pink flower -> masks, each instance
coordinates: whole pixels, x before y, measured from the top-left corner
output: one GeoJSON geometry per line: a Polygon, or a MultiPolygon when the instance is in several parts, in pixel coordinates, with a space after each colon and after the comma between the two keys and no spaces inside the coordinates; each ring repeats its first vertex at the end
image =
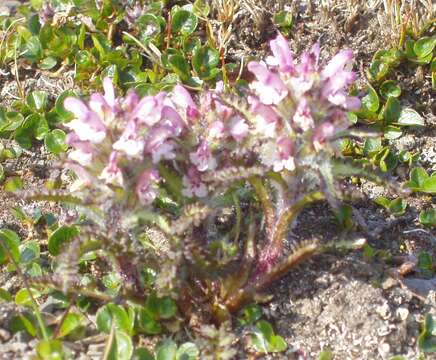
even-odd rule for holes
{"type": "Polygon", "coordinates": [[[121,106],[124,111],[128,112],[132,112],[138,104],[139,102],[139,98],[135,90],[131,89],[129,89],[125,97],[122,101],[122,102],[121,106]]]}
{"type": "Polygon", "coordinates": [[[322,144],[326,142],[326,140],[335,134],[335,126],[330,122],[324,122],[317,127],[314,132],[312,141],[313,141],[314,148],[318,151],[322,149],[322,144]]]}
{"type": "Polygon", "coordinates": [[[89,166],[91,163],[96,153],[96,151],[92,144],[88,141],[80,141],[76,133],[72,132],[67,135],[66,143],[72,147],[76,149],[68,153],[68,158],[74,161],[83,166],[89,166]]]}
{"type": "Polygon", "coordinates": [[[292,155],[292,149],[293,151],[292,143],[290,139],[286,137],[282,137],[276,142],[271,141],[264,144],[261,149],[261,159],[264,164],[269,167],[272,167],[275,172],[279,172],[285,169],[292,171],[295,169],[295,163],[294,158],[292,155]]]}
{"type": "Polygon", "coordinates": [[[209,126],[208,140],[209,139],[219,139],[223,137],[224,137],[225,133],[224,124],[222,121],[213,121],[209,126]]]}
{"type": "Polygon", "coordinates": [[[216,160],[213,156],[206,141],[202,141],[199,146],[196,152],[190,153],[190,159],[193,164],[197,167],[198,171],[203,172],[207,170],[214,170],[217,164],[216,160]]]}
{"type": "Polygon", "coordinates": [[[168,143],[168,139],[174,135],[174,130],[167,126],[160,126],[152,129],[148,135],[145,147],[145,151],[151,154],[153,159],[153,163],[158,163],[162,158],[167,159],[174,159],[176,156],[174,152],[174,144],[169,142],[168,143]]]}
{"type": "Polygon", "coordinates": [[[201,182],[201,174],[196,168],[191,166],[188,170],[187,175],[184,175],[182,180],[183,184],[182,194],[185,196],[190,198],[194,196],[200,197],[204,197],[208,194],[207,188],[205,184],[201,182]]]}
{"type": "Polygon", "coordinates": [[[231,120],[230,127],[230,133],[233,138],[237,141],[241,141],[242,140],[248,135],[249,127],[245,120],[241,117],[237,116],[231,120]]]}
{"type": "Polygon", "coordinates": [[[255,81],[250,84],[250,87],[255,90],[261,102],[267,105],[278,104],[289,93],[287,88],[278,75],[272,72],[268,69],[264,63],[262,63],[253,61],[248,64],[248,70],[253,73],[256,77],[258,81],[255,81]]]}
{"type": "Polygon", "coordinates": [[[345,50],[341,51],[333,57],[321,73],[322,79],[330,78],[336,75],[338,71],[343,70],[346,65],[349,64],[351,65],[352,61],[353,61],[354,55],[352,50],[345,50]]]}
{"type": "Polygon", "coordinates": [[[184,87],[180,85],[176,85],[173,90],[172,94],[171,99],[177,106],[185,110],[186,114],[189,119],[197,119],[200,114],[197,107],[188,91],[184,87]]]}
{"type": "Polygon", "coordinates": [[[65,124],[65,126],[75,132],[80,140],[85,141],[89,141],[93,143],[100,143],[106,138],[106,127],[97,114],[92,111],[81,101],[71,97],[67,97],[64,102],[64,107],[69,111],[73,112],[76,118],[65,124]]]}
{"type": "Polygon", "coordinates": [[[147,96],[142,99],[136,106],[131,115],[130,119],[138,119],[140,123],[146,124],[148,126],[152,126],[156,124],[161,118],[162,107],[164,106],[164,101],[166,97],[166,93],[162,92],[154,96],[147,96]]]}
{"type": "Polygon", "coordinates": [[[257,115],[254,120],[256,130],[259,135],[263,137],[275,137],[276,126],[280,120],[279,116],[276,112],[272,106],[266,105],[262,103],[253,97],[249,97],[249,101],[251,105],[251,111],[257,115]]]}
{"type": "Polygon", "coordinates": [[[312,117],[310,108],[308,102],[307,98],[303,97],[300,101],[297,107],[297,109],[293,117],[293,121],[301,130],[306,131],[314,127],[314,121],[312,117]]]}
{"type": "Polygon", "coordinates": [[[106,184],[111,184],[121,186],[123,186],[123,175],[121,170],[118,166],[117,162],[118,154],[117,152],[113,151],[110,156],[108,165],[103,169],[99,177],[99,179],[100,179],[104,180],[106,184]]]}
{"type": "Polygon", "coordinates": [[[169,106],[163,106],[161,114],[161,119],[160,124],[164,125],[171,129],[172,132],[174,136],[179,136],[185,126],[185,124],[183,120],[175,109],[169,106]]]}
{"type": "Polygon", "coordinates": [[[105,92],[104,97],[104,98],[106,102],[110,108],[115,108],[116,104],[115,95],[115,91],[113,86],[112,79],[106,76],[103,80],[103,87],[105,92]]]}
{"type": "Polygon", "coordinates": [[[136,186],[136,194],[141,204],[148,205],[152,203],[158,194],[158,188],[157,183],[159,180],[159,176],[157,170],[145,170],[140,176],[138,182],[136,186]]]}
{"type": "Polygon", "coordinates": [[[119,139],[114,143],[112,147],[113,149],[124,153],[129,156],[134,157],[142,156],[145,144],[144,138],[139,136],[138,129],[138,125],[135,120],[130,120],[127,124],[126,128],[119,139]]]}
{"type": "Polygon", "coordinates": [[[268,65],[278,65],[280,71],[287,73],[293,73],[295,69],[294,67],[292,53],[291,53],[287,39],[283,37],[283,35],[279,33],[277,37],[270,41],[270,47],[274,57],[267,58],[268,65]]]}

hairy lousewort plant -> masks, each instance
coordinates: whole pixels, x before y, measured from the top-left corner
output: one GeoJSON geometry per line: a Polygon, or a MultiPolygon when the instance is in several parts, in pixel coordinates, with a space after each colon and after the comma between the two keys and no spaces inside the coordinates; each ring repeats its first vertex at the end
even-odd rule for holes
{"type": "Polygon", "coordinates": [[[87,213],[94,232],[100,234],[102,247],[115,258],[120,271],[136,296],[143,291],[138,277],[139,269],[145,265],[139,239],[147,226],[158,227],[168,238],[172,255],[160,254],[157,271],[169,259],[173,267],[169,280],[178,273],[178,279],[172,284],[178,292],[181,306],[194,302],[199,295],[210,302],[215,318],[221,322],[229,311],[236,311],[246,302],[252,300],[256,292],[282,275],[291,267],[320,248],[315,241],[304,244],[284,256],[284,244],[289,228],[302,208],[313,202],[328,198],[334,205],[336,197],[334,159],[340,155],[335,140],[350,125],[345,113],[360,106],[359,99],[347,95],[347,88],[356,79],[351,69],[354,54],[349,50],[341,51],[324,67],[319,67],[319,45],[302,55],[298,64],[294,61],[286,39],[280,34],[270,44],[273,55],[260,62],[249,62],[248,68],[256,78],[245,91],[247,95],[242,98],[224,90],[220,82],[214,90],[203,91],[194,100],[185,88],[178,85],[169,93],[162,92],[140,99],[134,91],[128,91],[124,98],[117,98],[111,80],[107,78],[103,80],[104,94],[93,94],[87,104],[75,98],[66,98],[64,106],[76,116],[66,126],[71,130],[66,140],[71,147],[66,165],[77,174],[77,181],[70,187],[76,197],[93,210],[87,213]],[[224,208],[230,209],[230,220],[224,208]],[[163,198],[170,198],[171,207],[163,198]]]}

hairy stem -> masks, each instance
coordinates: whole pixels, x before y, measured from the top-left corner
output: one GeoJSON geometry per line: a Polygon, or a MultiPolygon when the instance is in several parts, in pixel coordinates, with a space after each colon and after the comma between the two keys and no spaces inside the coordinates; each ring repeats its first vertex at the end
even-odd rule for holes
{"type": "Polygon", "coordinates": [[[261,204],[264,216],[267,238],[272,240],[275,223],[275,214],[273,204],[271,200],[270,196],[266,188],[259,177],[252,177],[249,181],[254,189],[257,196],[261,204]]]}
{"type": "Polygon", "coordinates": [[[297,201],[285,210],[283,211],[278,220],[276,225],[271,244],[271,249],[279,253],[280,253],[283,247],[284,240],[288,231],[289,227],[293,221],[303,208],[312,203],[318,201],[322,200],[326,197],[322,192],[318,191],[314,191],[304,196],[297,201]]]}
{"type": "Polygon", "coordinates": [[[318,251],[319,247],[316,241],[313,242],[301,247],[295,251],[285,259],[276,265],[268,272],[257,278],[255,282],[248,284],[228,298],[225,303],[226,307],[231,313],[235,313],[243,306],[254,299],[254,297],[258,291],[264,288],[287,273],[291,269],[318,251]]]}

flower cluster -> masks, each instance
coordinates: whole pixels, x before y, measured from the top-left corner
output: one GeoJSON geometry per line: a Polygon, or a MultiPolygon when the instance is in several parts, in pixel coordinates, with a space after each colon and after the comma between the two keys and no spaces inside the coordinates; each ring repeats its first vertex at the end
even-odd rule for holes
{"type": "Polygon", "coordinates": [[[65,125],[71,130],[67,138],[68,145],[73,149],[69,154],[68,166],[77,174],[80,181],[75,186],[94,186],[99,181],[104,183],[108,189],[120,188],[127,190],[133,189],[140,204],[150,204],[158,194],[160,178],[159,165],[165,163],[177,173],[183,186],[181,193],[187,197],[206,197],[210,189],[205,181],[213,172],[236,164],[240,166],[245,160],[276,172],[293,171],[308,148],[314,153],[327,149],[328,140],[337,132],[349,126],[345,113],[360,106],[359,99],[347,95],[346,89],[355,79],[355,74],[349,70],[353,59],[353,53],[347,50],[340,52],[321,70],[319,66],[319,46],[315,45],[310,51],[302,55],[299,63],[295,64],[286,39],[280,34],[270,43],[273,56],[267,57],[266,62],[250,62],[248,68],[256,77],[248,90],[246,109],[241,109],[227,100],[222,83],[218,83],[215,89],[200,93],[196,102],[182,85],[178,85],[169,93],[162,92],[141,98],[131,89],[124,98],[116,98],[112,81],[106,77],[103,82],[104,94],[92,94],[88,104],[74,98],[67,98],[64,104],[66,109],[74,113],[75,119],[65,125]]]}
{"type": "Polygon", "coordinates": [[[322,70],[319,66],[319,59],[320,51],[319,44],[315,44],[310,51],[302,54],[299,63],[295,64],[287,40],[280,34],[270,44],[273,55],[266,58],[266,62],[249,62],[248,69],[256,76],[256,81],[252,82],[250,86],[254,94],[248,98],[251,105],[251,111],[256,115],[255,126],[258,136],[264,138],[260,156],[262,163],[276,171],[286,169],[292,171],[299,154],[304,153],[303,148],[309,146],[316,151],[322,150],[329,139],[339,131],[346,129],[350,124],[346,117],[346,112],[360,108],[360,99],[347,95],[347,89],[355,80],[356,74],[350,71],[353,60],[353,53],[350,49],[339,52],[322,70]]]}

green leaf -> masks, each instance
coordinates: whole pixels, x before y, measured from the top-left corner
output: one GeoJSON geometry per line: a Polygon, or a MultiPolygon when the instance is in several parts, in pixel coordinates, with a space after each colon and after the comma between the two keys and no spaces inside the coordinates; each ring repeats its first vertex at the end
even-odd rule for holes
{"type": "Polygon", "coordinates": [[[56,256],[60,254],[62,245],[68,242],[78,235],[79,235],[79,229],[75,226],[61,226],[55,231],[51,234],[48,240],[48,249],[51,255],[56,256]]]}
{"type": "Polygon", "coordinates": [[[391,80],[385,80],[381,85],[379,91],[380,89],[380,93],[384,98],[395,97],[399,97],[401,94],[401,89],[395,81],[391,80]]]}
{"type": "Polygon", "coordinates": [[[198,22],[198,18],[191,12],[187,10],[182,9],[177,11],[173,14],[172,21],[172,32],[176,34],[179,33],[183,35],[188,35],[192,34],[195,30],[197,26],[198,22]]]}
{"type": "Polygon", "coordinates": [[[406,184],[413,190],[418,190],[422,188],[425,180],[426,180],[430,177],[429,176],[425,170],[426,169],[424,169],[420,167],[416,167],[411,170],[410,175],[410,179],[408,183],[406,184]]]}
{"type": "Polygon", "coordinates": [[[49,56],[41,60],[39,67],[43,70],[49,70],[53,68],[57,65],[57,60],[53,57],[49,56]]]}
{"type": "Polygon", "coordinates": [[[190,68],[188,63],[183,55],[179,54],[173,54],[175,55],[170,55],[168,58],[168,62],[174,72],[174,73],[178,75],[182,81],[186,81],[189,79],[190,75],[190,68]]]}
{"type": "Polygon", "coordinates": [[[12,257],[15,262],[19,263],[20,259],[19,247],[20,243],[20,239],[18,235],[14,231],[7,229],[2,229],[0,232],[0,264],[5,264],[9,259],[8,251],[12,257]]]}
{"type": "Polygon", "coordinates": [[[7,192],[14,192],[18,190],[22,189],[23,185],[22,179],[19,177],[12,177],[7,179],[4,185],[4,190],[7,192]]]}
{"type": "Polygon", "coordinates": [[[23,56],[28,59],[32,62],[36,62],[40,60],[43,56],[43,51],[41,43],[38,37],[39,36],[33,36],[28,40],[27,40],[24,46],[24,52],[23,56]]]}
{"type": "Polygon", "coordinates": [[[19,331],[24,331],[28,332],[29,335],[33,337],[37,336],[38,332],[36,326],[36,322],[34,317],[29,314],[25,313],[24,314],[20,314],[11,318],[10,323],[9,321],[11,332],[15,333],[19,331]]]}
{"type": "Polygon", "coordinates": [[[389,125],[384,128],[384,138],[390,140],[394,140],[400,138],[402,135],[402,130],[398,127],[390,125],[389,125]]]}
{"type": "Polygon", "coordinates": [[[389,209],[390,212],[394,215],[402,215],[404,214],[407,207],[407,203],[404,199],[400,198],[396,198],[390,202],[389,209]]]}
{"type": "Polygon", "coordinates": [[[425,353],[431,353],[436,352],[436,323],[430,314],[427,314],[424,322],[424,326],[422,331],[418,338],[418,346],[421,351],[425,353]]]}
{"type": "Polygon", "coordinates": [[[115,328],[120,330],[128,334],[132,334],[133,330],[134,314],[130,312],[128,313],[122,306],[110,303],[98,309],[96,316],[96,321],[98,330],[106,333],[110,333],[111,328],[113,320],[115,323],[115,328]]]}
{"type": "Polygon", "coordinates": [[[278,27],[283,28],[286,30],[291,28],[293,23],[293,16],[291,11],[289,11],[281,10],[274,14],[273,21],[278,27]]]}
{"type": "Polygon", "coordinates": [[[5,179],[5,174],[3,166],[0,163],[0,183],[4,181],[3,180],[5,179]]]}
{"type": "Polygon", "coordinates": [[[35,90],[30,93],[29,94],[26,98],[26,103],[28,107],[32,110],[37,112],[45,110],[45,109],[47,105],[47,101],[48,97],[47,93],[48,92],[35,90]]]}
{"type": "Polygon", "coordinates": [[[25,264],[33,261],[39,258],[40,254],[40,248],[38,242],[34,241],[30,241],[26,243],[21,245],[20,248],[21,251],[20,258],[21,263],[25,264]]]}
{"type": "Polygon", "coordinates": [[[52,153],[57,155],[61,153],[67,151],[68,147],[65,141],[66,141],[66,136],[65,132],[59,129],[55,129],[49,133],[45,136],[44,141],[46,148],[52,153]]]}
{"type": "Polygon", "coordinates": [[[176,353],[176,360],[194,360],[199,359],[200,354],[199,350],[195,344],[191,342],[186,342],[179,347],[176,353]]]}
{"type": "Polygon", "coordinates": [[[65,90],[67,91],[62,92],[57,98],[55,102],[55,110],[57,115],[58,115],[61,122],[66,122],[71,120],[74,118],[74,114],[66,110],[63,104],[64,104],[64,100],[68,97],[76,97],[77,95],[74,91],[70,90],[65,90]]]}
{"type": "Polygon", "coordinates": [[[436,209],[431,208],[431,209],[421,211],[419,215],[419,219],[420,223],[426,226],[430,226],[432,227],[436,226],[436,209]]]}
{"type": "Polygon", "coordinates": [[[133,360],[155,360],[155,358],[153,354],[148,350],[145,348],[136,348],[134,353],[133,356],[133,360]]]}
{"type": "Polygon", "coordinates": [[[380,60],[374,60],[370,65],[368,73],[369,71],[370,78],[374,81],[378,82],[380,81],[386,76],[389,71],[389,65],[386,63],[380,60]]]}
{"type": "Polygon", "coordinates": [[[382,114],[386,124],[390,124],[395,123],[397,122],[401,114],[402,109],[401,106],[400,102],[394,97],[389,97],[383,109],[383,114],[382,114]]]}
{"type": "Polygon", "coordinates": [[[363,149],[365,157],[366,156],[370,156],[378,152],[382,149],[381,142],[381,138],[367,138],[365,141],[364,145],[364,149],[363,149]]]}
{"type": "Polygon", "coordinates": [[[281,336],[275,335],[270,323],[264,320],[261,320],[256,323],[256,329],[252,335],[252,339],[253,343],[257,350],[263,353],[278,352],[285,351],[288,346],[286,342],[281,336]]]}
{"type": "MultiPolygon", "coordinates": [[[[27,288],[22,288],[16,293],[15,298],[15,302],[17,305],[28,306],[32,306],[32,299],[27,288]]],[[[35,299],[41,296],[41,293],[37,290],[33,288],[30,289],[30,290],[32,294],[35,299]]]]}
{"type": "Polygon", "coordinates": [[[436,192],[436,176],[431,176],[424,180],[421,191],[427,193],[435,194],[436,192]]]}
{"type": "Polygon", "coordinates": [[[43,116],[37,113],[30,114],[32,115],[27,116],[23,123],[19,126],[15,132],[14,138],[17,143],[23,148],[28,149],[32,146],[32,141],[36,134],[36,132],[43,118],[43,116]]]}
{"type": "Polygon", "coordinates": [[[418,268],[422,271],[424,275],[428,277],[432,277],[433,273],[433,262],[432,255],[426,251],[422,251],[419,255],[418,260],[418,268]]]}
{"type": "Polygon", "coordinates": [[[61,341],[57,340],[44,340],[40,341],[36,348],[36,351],[40,358],[44,360],[62,360],[64,357],[63,353],[63,349],[61,341]]]}
{"type": "Polygon", "coordinates": [[[403,108],[400,113],[397,123],[400,125],[405,126],[423,126],[425,125],[424,120],[416,111],[410,108],[403,108]]]}
{"type": "Polygon", "coordinates": [[[193,67],[201,79],[208,80],[214,77],[218,74],[219,70],[217,69],[220,59],[220,55],[218,51],[208,46],[203,46],[195,49],[192,60],[193,67]]]}
{"type": "Polygon", "coordinates": [[[0,288],[0,299],[8,302],[13,301],[13,298],[11,294],[6,290],[2,288],[0,288]]]}
{"type": "Polygon", "coordinates": [[[176,360],[177,348],[177,346],[175,342],[170,339],[167,339],[162,341],[157,344],[155,349],[156,353],[156,360],[176,360]]]}
{"type": "Polygon", "coordinates": [[[434,37],[423,37],[416,41],[413,48],[414,52],[418,58],[422,58],[426,57],[430,54],[432,54],[434,47],[435,49],[436,43],[436,36],[432,36],[434,37]]]}
{"type": "Polygon", "coordinates": [[[141,332],[152,335],[160,334],[162,331],[162,326],[156,321],[156,317],[151,314],[144,308],[142,307],[138,310],[137,315],[137,320],[138,328],[141,332]]]}
{"type": "Polygon", "coordinates": [[[74,313],[70,312],[66,316],[60,328],[58,335],[61,338],[66,336],[72,332],[76,329],[82,324],[84,320],[84,316],[82,314],[78,313],[74,313]]]}
{"type": "Polygon", "coordinates": [[[165,297],[160,299],[159,304],[159,317],[162,319],[169,319],[176,315],[177,309],[176,302],[175,304],[174,300],[169,297],[165,297]]]}
{"type": "Polygon", "coordinates": [[[375,113],[379,109],[380,103],[379,98],[376,91],[375,90],[372,86],[368,84],[367,87],[367,95],[363,97],[361,101],[362,109],[371,113],[375,113]]]}

